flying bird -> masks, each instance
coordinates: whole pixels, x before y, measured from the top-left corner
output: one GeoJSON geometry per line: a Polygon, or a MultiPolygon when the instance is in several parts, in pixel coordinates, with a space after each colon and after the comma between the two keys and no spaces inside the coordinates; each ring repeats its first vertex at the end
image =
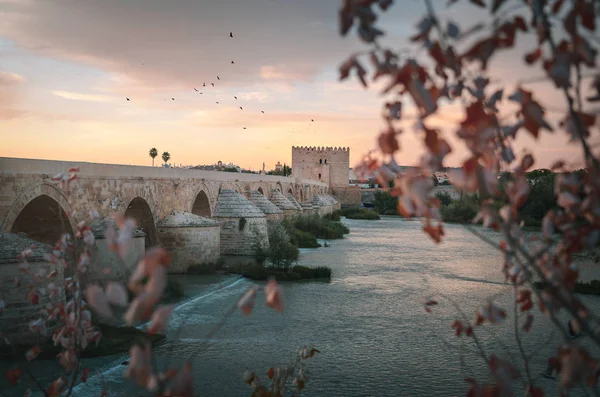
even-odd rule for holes
{"type": "Polygon", "coordinates": [[[193,89],[197,92],[199,91],[195,88],[193,89]]]}
{"type": "Polygon", "coordinates": [[[130,100],[127,96],[126,99],[127,101],[131,101],[130,100]]]}
{"type": "Polygon", "coordinates": [[[217,104],[219,104],[218,100],[216,103],[217,104]]]}
{"type": "Polygon", "coordinates": [[[240,109],[243,110],[243,109],[240,105],[240,109]]]}
{"type": "Polygon", "coordinates": [[[232,59],[231,64],[234,64],[234,61],[232,59]]]}
{"type": "Polygon", "coordinates": [[[246,129],[246,127],[243,127],[243,129],[246,129]]]}
{"type": "Polygon", "coordinates": [[[174,101],[176,99],[172,98],[170,98],[174,101]]]}
{"type": "Polygon", "coordinates": [[[262,111],[260,112],[264,114],[266,112],[262,111]]]}
{"type": "Polygon", "coordinates": [[[311,122],[314,122],[314,119],[311,119],[311,122]]]}
{"type": "Polygon", "coordinates": [[[217,79],[220,80],[219,76],[217,76],[217,79]]]}
{"type": "Polygon", "coordinates": [[[214,88],[214,83],[212,83],[211,84],[214,88]]]}
{"type": "Polygon", "coordinates": [[[234,33],[230,32],[230,37],[233,38],[233,34],[234,33]]]}
{"type": "Polygon", "coordinates": [[[205,85],[207,84],[203,83],[203,87],[207,86],[205,85]]]}
{"type": "Polygon", "coordinates": [[[234,97],[237,101],[237,96],[235,96],[234,97]]]}

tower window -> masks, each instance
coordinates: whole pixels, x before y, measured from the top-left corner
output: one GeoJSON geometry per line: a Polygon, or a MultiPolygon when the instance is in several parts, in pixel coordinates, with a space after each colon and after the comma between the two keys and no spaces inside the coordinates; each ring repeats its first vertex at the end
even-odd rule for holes
{"type": "Polygon", "coordinates": [[[320,159],[319,164],[323,164],[323,159],[320,159]]]}
{"type": "Polygon", "coordinates": [[[321,179],[321,175],[319,172],[318,177],[320,179],[321,179]]]}
{"type": "Polygon", "coordinates": [[[325,158],[324,163],[327,164],[327,160],[325,158]]]}

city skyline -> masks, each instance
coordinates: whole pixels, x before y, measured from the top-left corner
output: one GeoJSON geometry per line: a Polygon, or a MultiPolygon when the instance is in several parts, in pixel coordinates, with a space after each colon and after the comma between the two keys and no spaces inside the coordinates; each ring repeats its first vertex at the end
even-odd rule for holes
{"type": "MultiPolygon", "coordinates": [[[[259,171],[264,163],[291,163],[291,146],[350,146],[352,167],[375,144],[378,132],[382,129],[380,83],[365,91],[355,79],[339,83],[337,67],[353,52],[367,48],[353,38],[341,38],[337,31],[338,2],[306,1],[302,3],[257,0],[250,5],[232,0],[203,4],[190,0],[180,0],[172,4],[148,0],[143,7],[115,0],[91,1],[0,0],[0,11],[4,22],[0,28],[0,136],[3,142],[0,156],[144,165],[150,165],[149,148],[169,151],[175,164],[214,163],[223,157],[259,171]]],[[[383,45],[403,46],[425,8],[422,3],[412,2],[381,15],[380,25],[387,32],[383,45]]],[[[537,155],[536,167],[548,167],[557,156],[579,150],[568,143],[565,134],[543,133],[538,141],[523,134],[516,151],[529,146],[537,155]]],[[[538,69],[527,68],[512,62],[513,50],[495,56],[490,69],[493,85],[500,81],[509,95],[520,78],[526,80],[540,76],[538,69]]],[[[415,165],[422,151],[422,144],[412,130],[414,106],[406,100],[404,113],[408,116],[401,142],[403,149],[397,161],[403,165],[415,165]]],[[[535,95],[549,110],[547,119],[557,127],[563,102],[549,82],[535,82],[535,95]]],[[[449,16],[466,27],[487,18],[487,13],[459,3],[449,8],[440,5],[439,14],[449,16]]],[[[454,126],[465,117],[457,106],[445,106],[440,116],[432,117],[429,125],[444,129],[451,143],[455,143],[454,126]]],[[[459,144],[448,157],[447,166],[458,166],[468,153],[459,144]]],[[[532,34],[523,36],[518,49],[533,47],[535,39],[532,34]]]]}

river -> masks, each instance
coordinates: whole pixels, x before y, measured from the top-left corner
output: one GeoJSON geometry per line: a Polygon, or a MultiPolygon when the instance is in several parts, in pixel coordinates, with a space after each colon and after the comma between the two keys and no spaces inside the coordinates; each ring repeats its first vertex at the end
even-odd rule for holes
{"type": "MultiPolygon", "coordinates": [[[[171,320],[167,343],[156,349],[159,363],[179,364],[194,353],[195,390],[201,396],[249,396],[252,390],[243,383],[242,375],[247,368],[264,374],[269,366],[286,363],[300,346],[313,345],[322,352],[308,362],[312,375],[302,396],[446,396],[465,395],[467,387],[464,378],[470,375],[486,382],[487,373],[471,342],[455,336],[449,324],[458,316],[455,308],[442,298],[432,314],[425,313],[420,298],[438,293],[449,296],[471,318],[485,299],[492,298],[507,310],[510,318],[504,324],[477,329],[483,348],[488,355],[493,351],[505,358],[518,357],[512,321],[512,289],[503,281],[501,256],[496,251],[458,225],[446,225],[447,234],[442,244],[436,246],[421,230],[420,222],[385,216],[381,221],[344,220],[352,232],[345,239],[331,241],[331,247],[302,251],[299,264],[311,266],[327,265],[333,269],[332,283],[317,282],[284,284],[286,310],[279,315],[265,306],[262,294],[252,315],[234,314],[219,333],[209,342],[203,338],[252,282],[234,277],[200,276],[182,278],[192,299],[178,306],[171,320]]],[[[93,370],[88,382],[76,388],[74,396],[98,396],[101,389],[108,389],[111,396],[135,396],[138,388],[122,379],[122,357],[113,356],[85,361],[93,370]]],[[[559,342],[548,321],[536,311],[533,331],[523,336],[527,352],[540,351],[531,361],[532,372],[537,378],[546,365],[546,358],[552,355],[559,342]]],[[[600,298],[585,296],[584,300],[596,313],[600,307],[600,298]]],[[[538,383],[548,390],[556,391],[556,381],[541,378],[538,383]]],[[[39,375],[47,374],[47,363],[38,362],[33,368],[39,375]]],[[[491,231],[482,231],[491,238],[499,241],[500,236],[491,231]]]]}

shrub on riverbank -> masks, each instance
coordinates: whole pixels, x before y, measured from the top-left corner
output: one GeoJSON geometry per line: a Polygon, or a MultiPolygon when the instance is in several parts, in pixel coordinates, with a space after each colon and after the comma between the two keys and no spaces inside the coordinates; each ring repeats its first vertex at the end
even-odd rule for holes
{"type": "Polygon", "coordinates": [[[343,216],[349,219],[370,220],[381,220],[380,216],[375,212],[371,210],[364,208],[348,208],[341,211],[343,216]]]}
{"type": "Polygon", "coordinates": [[[341,222],[328,220],[321,217],[315,214],[307,216],[300,215],[283,222],[291,222],[291,224],[294,228],[304,232],[307,232],[313,235],[317,238],[324,239],[340,239],[344,237],[344,235],[349,233],[349,229],[344,225],[341,222]]]}
{"type": "Polygon", "coordinates": [[[281,269],[286,269],[299,258],[299,251],[298,247],[292,243],[288,232],[281,222],[268,223],[268,232],[269,246],[268,250],[257,244],[255,254],[256,263],[263,264],[268,263],[270,266],[281,269]]]}
{"type": "Polygon", "coordinates": [[[323,218],[327,220],[334,221],[340,221],[341,219],[342,214],[342,210],[336,210],[331,213],[324,215],[323,218]]]}
{"type": "Polygon", "coordinates": [[[239,265],[233,266],[229,269],[229,273],[235,274],[239,274],[248,279],[259,281],[265,281],[271,278],[274,278],[278,281],[290,281],[315,280],[330,281],[332,272],[330,268],[322,266],[314,268],[298,265],[292,266],[286,269],[265,266],[257,264],[252,265],[246,264],[248,265],[239,265]]]}
{"type": "Polygon", "coordinates": [[[470,197],[466,197],[461,200],[455,200],[448,205],[440,207],[440,212],[444,221],[451,223],[470,223],[479,210],[480,206],[476,199],[470,197]]]}

